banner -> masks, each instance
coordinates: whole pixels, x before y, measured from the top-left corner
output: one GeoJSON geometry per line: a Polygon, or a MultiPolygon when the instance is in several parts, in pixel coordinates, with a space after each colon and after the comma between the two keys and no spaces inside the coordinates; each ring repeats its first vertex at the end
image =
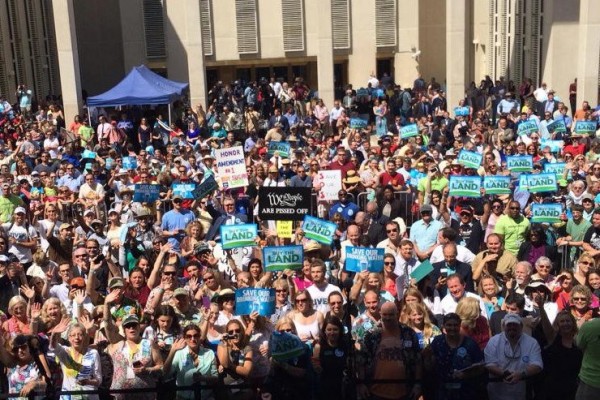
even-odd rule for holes
{"type": "Polygon", "coordinates": [[[181,184],[172,184],[172,192],[173,196],[178,195],[185,199],[194,199],[195,197],[193,193],[196,187],[196,183],[188,183],[184,184],[180,183],[181,184]]]}
{"type": "Polygon", "coordinates": [[[330,245],[333,240],[333,236],[338,226],[334,223],[316,218],[308,215],[305,215],[302,227],[306,238],[314,240],[318,242],[326,245],[330,245]]]}
{"type": "Polygon", "coordinates": [[[277,236],[280,238],[287,238],[291,239],[293,236],[293,221],[287,220],[288,221],[278,220],[277,219],[276,224],[277,236]]]}
{"type": "Polygon", "coordinates": [[[509,194],[512,192],[510,186],[511,179],[510,176],[485,176],[484,179],[483,185],[486,194],[509,194]]]}
{"type": "Polygon", "coordinates": [[[456,197],[481,197],[481,177],[477,176],[451,176],[449,183],[449,195],[456,197]]]}
{"type": "Polygon", "coordinates": [[[478,153],[465,150],[461,150],[458,155],[457,162],[462,165],[468,168],[478,169],[481,165],[483,155],[478,153]]]}
{"type": "Polygon", "coordinates": [[[129,170],[136,169],[137,167],[137,159],[134,157],[122,157],[122,162],[123,168],[129,170]]]}
{"type": "Polygon", "coordinates": [[[402,139],[406,139],[411,137],[418,136],[419,132],[416,124],[412,124],[404,126],[400,129],[400,138],[402,139]]]}
{"type": "Polygon", "coordinates": [[[237,146],[235,147],[219,149],[215,150],[216,165],[221,183],[223,189],[235,188],[240,187],[244,187],[248,185],[248,174],[247,176],[244,154],[242,146],[237,146]]]}
{"type": "Polygon", "coordinates": [[[196,186],[193,192],[193,198],[197,199],[201,199],[205,197],[214,191],[218,189],[218,185],[213,175],[208,176],[203,182],[196,186]]]}
{"type": "Polygon", "coordinates": [[[160,185],[150,184],[135,184],[135,190],[133,200],[135,202],[141,202],[150,203],[154,202],[160,198],[160,185]]]}
{"type": "Polygon", "coordinates": [[[338,200],[338,192],[342,189],[341,174],[341,170],[327,170],[323,171],[319,171],[318,176],[318,180],[321,184],[321,188],[318,196],[319,200],[327,201],[338,200]]]}
{"type": "Polygon", "coordinates": [[[234,225],[221,225],[220,228],[222,247],[225,250],[234,248],[255,246],[256,244],[255,240],[258,235],[256,224],[236,224],[234,225]]]}
{"type": "Polygon", "coordinates": [[[575,127],[574,132],[577,134],[583,135],[587,135],[592,134],[596,132],[597,124],[595,121],[576,121],[575,123],[575,127]]]}
{"type": "Polygon", "coordinates": [[[566,163],[562,162],[558,163],[545,163],[544,166],[543,172],[546,173],[552,173],[556,175],[558,179],[561,179],[563,174],[566,167],[566,163]]]}
{"type": "Polygon", "coordinates": [[[289,187],[259,187],[259,195],[258,214],[261,220],[277,220],[298,221],[303,220],[305,215],[311,214],[311,188],[289,187]]]}
{"type": "Polygon", "coordinates": [[[532,213],[531,222],[538,223],[555,223],[560,222],[560,217],[563,212],[562,205],[554,203],[552,204],[543,204],[533,203],[531,209],[532,213]]]}
{"type": "Polygon", "coordinates": [[[290,143],[287,142],[271,141],[270,140],[267,153],[271,156],[273,156],[277,151],[279,155],[279,156],[283,158],[289,158],[290,156],[290,143]]]}
{"type": "Polygon", "coordinates": [[[94,159],[95,161],[97,153],[95,152],[93,152],[87,149],[85,149],[81,156],[82,160],[85,159],[94,159]]]}
{"type": "Polygon", "coordinates": [[[254,312],[258,312],[259,315],[266,317],[270,317],[275,311],[275,289],[251,288],[244,288],[235,290],[235,315],[249,315],[254,312]]]}
{"type": "Polygon", "coordinates": [[[367,270],[370,272],[383,272],[383,264],[385,249],[381,248],[368,248],[362,247],[346,246],[345,249],[346,253],[345,270],[351,272],[361,272],[367,270]]]}
{"type": "Polygon", "coordinates": [[[353,129],[364,129],[368,126],[369,116],[367,115],[360,115],[357,117],[350,118],[350,128],[353,129]]]}
{"type": "Polygon", "coordinates": [[[281,271],[287,269],[302,269],[303,265],[303,260],[304,250],[302,245],[293,245],[291,246],[269,246],[263,248],[263,262],[266,271],[281,271]]]}
{"type": "Polygon", "coordinates": [[[562,140],[543,140],[540,142],[540,146],[543,150],[544,147],[548,147],[550,148],[550,152],[554,153],[558,153],[562,149],[564,145],[564,141],[562,140]]]}
{"type": "Polygon", "coordinates": [[[527,155],[525,156],[507,156],[506,159],[507,165],[507,169],[513,172],[530,172],[533,168],[533,161],[532,156],[527,155]]]}
{"type": "Polygon", "coordinates": [[[468,107],[456,107],[455,106],[454,111],[456,117],[461,116],[469,116],[470,114],[470,108],[468,107]]]}
{"type": "Polygon", "coordinates": [[[518,126],[517,135],[521,136],[525,135],[529,135],[534,132],[538,132],[538,127],[536,122],[532,120],[522,121],[518,126]]]}
{"type": "Polygon", "coordinates": [[[557,190],[557,179],[556,174],[552,173],[542,173],[540,174],[529,174],[525,176],[527,190],[532,193],[541,192],[551,192],[557,190]]]}
{"type": "Polygon", "coordinates": [[[563,119],[559,119],[561,120],[556,120],[549,124],[546,127],[549,133],[565,133],[567,132],[567,128],[565,123],[563,119]]]}

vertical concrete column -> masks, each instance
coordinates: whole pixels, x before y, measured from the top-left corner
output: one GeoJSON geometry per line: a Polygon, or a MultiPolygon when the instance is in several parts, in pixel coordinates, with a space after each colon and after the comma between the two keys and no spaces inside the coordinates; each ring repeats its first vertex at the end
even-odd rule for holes
{"type": "Polygon", "coordinates": [[[351,38],[352,51],[348,58],[348,81],[356,89],[366,87],[371,73],[376,73],[377,60],[375,0],[362,0],[358,1],[351,1],[351,38]]]}
{"type": "Polygon", "coordinates": [[[394,57],[394,82],[403,86],[407,84],[412,84],[419,74],[419,66],[418,59],[413,56],[413,52],[419,50],[419,0],[404,0],[398,7],[398,35],[397,39],[398,43],[398,50],[394,57]]]}
{"type": "Polygon", "coordinates": [[[596,0],[580,0],[579,23],[578,52],[577,77],[577,108],[581,105],[582,101],[587,100],[592,107],[598,103],[598,78],[600,66],[600,2],[596,0]]]}
{"type": "Polygon", "coordinates": [[[446,64],[447,96],[448,110],[457,106],[460,99],[464,98],[466,86],[467,52],[466,44],[467,34],[467,0],[455,0],[446,2],[446,64]]]}
{"type": "Polygon", "coordinates": [[[83,105],[81,90],[81,81],[79,60],[73,0],[52,0],[53,13],[55,20],[55,30],[58,60],[65,120],[70,121],[79,113],[83,105]]]}
{"type": "Polygon", "coordinates": [[[200,103],[206,110],[206,79],[203,49],[199,0],[167,0],[165,11],[165,27],[167,51],[167,67],[169,79],[184,82],[189,82],[190,92],[190,101],[193,108],[200,103]]]}
{"type": "Polygon", "coordinates": [[[331,0],[321,0],[319,4],[318,13],[318,25],[317,68],[318,90],[319,96],[330,109],[333,106],[334,96],[334,73],[333,50],[332,16],[331,13],[331,0]]]}

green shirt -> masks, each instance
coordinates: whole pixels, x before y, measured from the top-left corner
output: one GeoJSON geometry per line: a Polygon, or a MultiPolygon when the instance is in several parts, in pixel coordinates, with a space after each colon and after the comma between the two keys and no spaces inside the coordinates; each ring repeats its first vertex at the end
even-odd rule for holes
{"type": "MultiPolygon", "coordinates": [[[[431,190],[437,190],[441,192],[442,192],[445,187],[449,185],[447,184],[449,183],[448,179],[442,176],[443,177],[436,178],[432,178],[431,181],[431,190]]],[[[423,177],[425,178],[420,179],[418,183],[418,191],[421,192],[425,193],[426,191],[427,185],[427,181],[428,177],[423,177]]]]}
{"type": "Polygon", "coordinates": [[[524,241],[526,237],[526,232],[530,224],[529,220],[521,215],[517,221],[507,215],[502,215],[497,221],[493,232],[504,236],[504,246],[506,250],[516,256],[521,245],[524,241]]]}
{"type": "Polygon", "coordinates": [[[586,384],[600,390],[600,319],[592,319],[581,326],[577,338],[577,345],[583,352],[583,360],[579,374],[579,378],[586,384]]]}
{"type": "Polygon", "coordinates": [[[91,142],[93,137],[94,137],[94,129],[88,126],[83,125],[79,128],[78,132],[81,138],[81,146],[83,147],[87,146],[87,144],[91,142]]]}
{"type": "Polygon", "coordinates": [[[15,209],[19,206],[23,206],[24,204],[22,200],[18,197],[13,195],[9,195],[8,197],[4,196],[0,196],[0,223],[6,223],[10,222],[15,209]]]}

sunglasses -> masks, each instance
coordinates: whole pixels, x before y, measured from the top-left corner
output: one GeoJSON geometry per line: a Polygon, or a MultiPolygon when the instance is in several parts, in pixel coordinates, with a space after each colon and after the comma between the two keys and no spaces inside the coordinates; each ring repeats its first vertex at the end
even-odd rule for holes
{"type": "Polygon", "coordinates": [[[299,303],[305,303],[307,302],[307,298],[303,298],[301,299],[296,299],[296,302],[299,303]]]}
{"type": "Polygon", "coordinates": [[[174,199],[173,202],[174,204],[178,204],[182,203],[182,200],[180,199],[174,199]]]}
{"type": "Polygon", "coordinates": [[[387,233],[391,233],[398,232],[398,229],[389,229],[391,230],[386,230],[387,233]]]}
{"type": "Polygon", "coordinates": [[[176,272],[174,271],[163,271],[163,275],[168,276],[172,276],[176,274],[176,272]]]}
{"type": "Polygon", "coordinates": [[[570,299],[574,302],[587,302],[587,299],[584,297],[574,297],[570,299]]]}
{"type": "Polygon", "coordinates": [[[28,348],[28,344],[23,344],[23,345],[12,347],[12,351],[13,353],[17,353],[20,350],[24,350],[28,348]]]}
{"type": "Polygon", "coordinates": [[[124,329],[135,329],[140,325],[137,323],[130,323],[128,324],[123,326],[124,329]]]}
{"type": "Polygon", "coordinates": [[[230,335],[241,333],[241,330],[239,329],[235,329],[233,330],[229,330],[227,333],[230,335]]]}
{"type": "Polygon", "coordinates": [[[592,263],[588,261],[582,261],[584,260],[578,262],[579,264],[588,265],[592,265],[592,263]]]}
{"type": "Polygon", "coordinates": [[[193,335],[185,335],[185,338],[188,339],[197,339],[201,336],[199,334],[195,334],[193,335]]]}
{"type": "Polygon", "coordinates": [[[508,209],[513,210],[520,210],[520,207],[511,207],[508,209]]]}
{"type": "Polygon", "coordinates": [[[384,262],[384,265],[395,265],[395,262],[384,262]]]}
{"type": "Polygon", "coordinates": [[[293,333],[293,330],[291,329],[281,329],[277,331],[281,333],[287,332],[288,333],[293,333]]]}

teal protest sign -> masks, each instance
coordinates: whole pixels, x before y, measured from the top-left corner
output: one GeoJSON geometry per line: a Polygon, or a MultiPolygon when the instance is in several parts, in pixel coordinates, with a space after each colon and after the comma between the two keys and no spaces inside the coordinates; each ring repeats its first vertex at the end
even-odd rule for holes
{"type": "Polygon", "coordinates": [[[595,121],[576,121],[575,123],[575,127],[574,131],[576,134],[587,135],[592,134],[596,132],[597,124],[595,121]]]}
{"type": "Polygon", "coordinates": [[[461,116],[469,116],[470,114],[470,108],[468,107],[456,107],[455,106],[454,111],[456,117],[461,116]]]}
{"type": "Polygon", "coordinates": [[[129,157],[124,157],[122,158],[122,162],[123,168],[127,169],[128,170],[136,169],[137,167],[137,159],[134,157],[133,157],[127,156],[129,157]]]}
{"type": "Polygon", "coordinates": [[[564,141],[562,140],[542,140],[540,145],[543,150],[544,147],[548,147],[550,148],[550,152],[555,153],[561,152],[560,151],[564,145],[564,141]]]}
{"type": "Polygon", "coordinates": [[[286,142],[271,141],[269,144],[268,150],[268,154],[272,156],[277,152],[281,158],[289,158],[290,154],[290,143],[286,142]]]}
{"type": "Polygon", "coordinates": [[[567,128],[565,123],[563,119],[559,119],[561,120],[556,120],[546,126],[549,133],[565,133],[567,132],[567,128]]]}
{"type": "Polygon", "coordinates": [[[271,246],[263,248],[263,260],[266,271],[280,271],[288,269],[301,269],[303,266],[303,258],[304,250],[302,245],[293,245],[291,246],[271,246]]]}
{"type": "Polygon", "coordinates": [[[143,202],[150,203],[155,201],[159,199],[160,195],[160,186],[152,184],[135,184],[135,191],[133,201],[136,202],[143,202]]]}
{"type": "Polygon", "coordinates": [[[86,148],[82,154],[82,159],[96,159],[96,157],[97,153],[89,150],[87,149],[86,148]]]}
{"type": "Polygon", "coordinates": [[[483,185],[486,194],[511,194],[510,184],[511,180],[510,176],[485,176],[484,179],[483,185]]]}
{"type": "Polygon", "coordinates": [[[233,225],[221,225],[220,229],[222,246],[224,250],[242,247],[248,247],[255,246],[256,244],[255,240],[258,235],[256,224],[237,224],[233,225]]]}
{"type": "Polygon", "coordinates": [[[536,122],[531,120],[527,120],[520,123],[518,126],[517,134],[520,136],[526,135],[530,135],[531,133],[536,132],[538,131],[538,127],[536,122]]]}
{"type": "Polygon", "coordinates": [[[482,154],[477,153],[465,150],[460,150],[457,160],[458,163],[468,168],[478,169],[481,165],[482,159],[483,158],[482,154]]]}
{"type": "Polygon", "coordinates": [[[330,245],[333,240],[333,236],[337,228],[336,224],[331,222],[322,220],[308,215],[305,215],[302,227],[306,238],[314,240],[318,242],[326,245],[330,245]]]}
{"type": "Polygon", "coordinates": [[[353,129],[363,129],[367,128],[369,119],[369,115],[360,115],[356,117],[352,117],[350,120],[350,128],[353,129]]]}
{"type": "Polygon", "coordinates": [[[242,288],[235,291],[235,315],[249,315],[255,312],[262,316],[269,317],[275,312],[275,289],[251,288],[242,288]]]}
{"type": "Polygon", "coordinates": [[[363,247],[345,246],[346,258],[345,268],[347,271],[360,272],[367,270],[371,272],[382,272],[385,249],[383,248],[367,248],[363,247]]]}
{"type": "Polygon", "coordinates": [[[185,184],[181,183],[179,184],[172,184],[172,190],[173,196],[178,195],[185,199],[194,199],[194,197],[193,193],[196,187],[195,183],[187,183],[185,184]]]}
{"type": "Polygon", "coordinates": [[[412,124],[404,126],[400,129],[400,138],[402,139],[406,139],[412,137],[417,136],[419,132],[416,124],[412,124]]]}
{"type": "MultiPolygon", "coordinates": [[[[561,179],[563,175],[564,171],[566,167],[566,163],[562,162],[560,163],[548,163],[544,164],[544,168],[543,172],[546,173],[552,173],[556,175],[557,179],[561,179]]],[[[569,170],[567,177],[567,179],[570,179],[570,172],[569,170]]]]}
{"type": "Polygon", "coordinates": [[[557,190],[557,179],[556,174],[552,173],[542,173],[540,174],[529,174],[525,176],[527,190],[532,193],[541,192],[551,192],[557,190]]]}
{"type": "Polygon", "coordinates": [[[451,176],[449,183],[449,195],[457,197],[481,197],[481,177],[477,176],[451,176]]]}
{"type": "Polygon", "coordinates": [[[197,199],[201,199],[205,197],[211,193],[218,188],[218,184],[215,179],[213,175],[210,175],[194,189],[193,194],[193,198],[197,199]]]}
{"type": "Polygon", "coordinates": [[[533,160],[532,156],[507,156],[506,159],[507,165],[507,169],[513,172],[530,172],[533,168],[533,160]]]}
{"type": "Polygon", "coordinates": [[[563,211],[562,209],[562,205],[554,203],[550,204],[541,204],[533,203],[531,209],[532,214],[531,218],[531,222],[538,223],[555,223],[560,222],[560,217],[563,211]]]}

